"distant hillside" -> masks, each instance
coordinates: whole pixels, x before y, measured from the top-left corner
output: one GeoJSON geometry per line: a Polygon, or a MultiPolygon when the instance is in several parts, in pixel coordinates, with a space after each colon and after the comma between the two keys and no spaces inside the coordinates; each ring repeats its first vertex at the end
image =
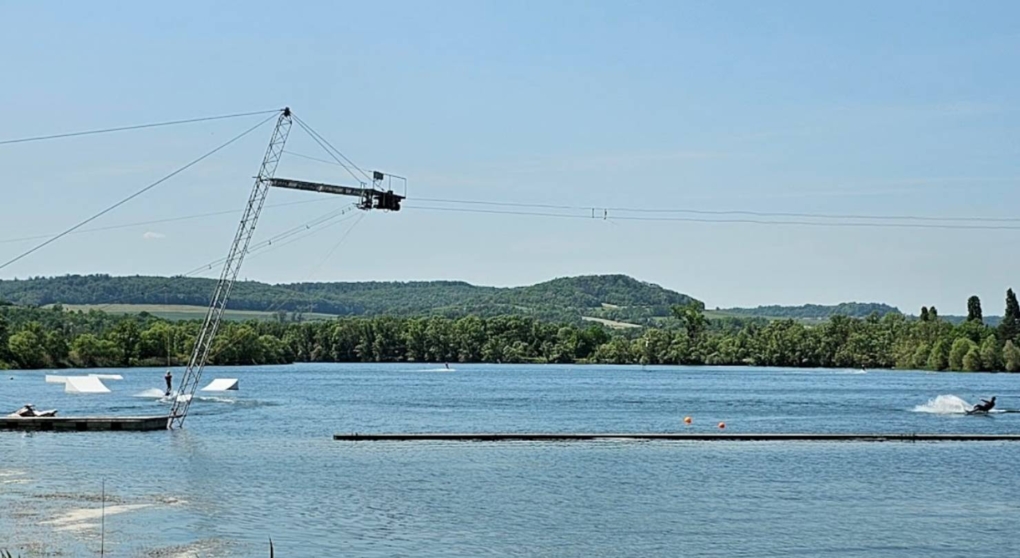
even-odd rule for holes
{"type": "MultiPolygon", "coordinates": [[[[668,315],[670,306],[693,300],[688,296],[622,275],[604,275],[561,278],[531,286],[508,288],[485,287],[452,281],[404,282],[308,283],[273,285],[256,282],[238,282],[231,293],[230,310],[264,312],[285,311],[350,316],[392,315],[396,316],[439,315],[454,317],[470,314],[489,316],[504,314],[523,314],[545,319],[577,321],[583,316],[614,320],[668,315]]],[[[0,299],[23,305],[129,305],[206,306],[214,287],[214,280],[204,278],[88,275],[61,277],[0,281],[0,299]]]]}
{"type": "MultiPolygon", "coordinates": [[[[967,316],[948,315],[940,315],[939,318],[955,325],[964,322],[967,316]]],[[[1001,323],[1002,317],[1000,316],[995,316],[983,315],[983,323],[992,327],[996,327],[1001,323]]]]}
{"type": "Polygon", "coordinates": [[[895,307],[880,303],[870,303],[848,302],[835,305],[825,305],[809,304],[798,306],[781,306],[777,305],[761,306],[754,308],[733,308],[718,310],[720,314],[742,317],[761,317],[775,319],[819,320],[826,320],[836,315],[849,317],[864,318],[875,312],[882,316],[892,313],[901,314],[900,310],[895,307]]]}

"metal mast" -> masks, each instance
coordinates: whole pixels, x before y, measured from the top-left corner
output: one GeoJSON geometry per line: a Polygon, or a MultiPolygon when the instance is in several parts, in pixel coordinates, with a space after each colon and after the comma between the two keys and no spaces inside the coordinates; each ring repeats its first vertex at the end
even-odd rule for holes
{"type": "Polygon", "coordinates": [[[182,426],[209,356],[233,285],[238,275],[266,198],[272,180],[274,176],[292,125],[291,111],[286,107],[280,114],[236,234],[223,268],[205,319],[186,369],[181,378],[167,425],[169,429],[182,426]]]}

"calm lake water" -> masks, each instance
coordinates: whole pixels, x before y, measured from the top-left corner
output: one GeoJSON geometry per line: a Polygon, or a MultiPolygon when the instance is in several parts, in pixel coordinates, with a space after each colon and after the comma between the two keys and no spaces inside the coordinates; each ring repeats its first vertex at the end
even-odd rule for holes
{"type": "MultiPolygon", "coordinates": [[[[677,556],[1020,556],[1020,443],[761,443],[695,442],[467,443],[333,442],[336,432],[429,431],[707,431],[725,420],[729,432],[941,432],[1020,433],[1020,413],[962,416],[959,403],[997,394],[1001,409],[1020,409],[1020,376],[725,368],[455,365],[455,372],[438,372],[432,365],[325,365],[208,369],[203,384],[217,377],[239,378],[241,391],[197,399],[183,431],[143,433],[0,433],[0,546],[31,556],[92,556],[100,549],[100,492],[106,486],[105,548],[107,556],[202,557],[268,556],[268,536],[280,557],[677,556]]],[[[60,385],[43,383],[43,372],[4,372],[0,386],[0,412],[8,413],[28,401],[64,414],[156,414],[168,410],[166,404],[134,395],[162,386],[162,369],[123,370],[124,381],[108,381],[112,395],[65,395],[60,385]]]]}

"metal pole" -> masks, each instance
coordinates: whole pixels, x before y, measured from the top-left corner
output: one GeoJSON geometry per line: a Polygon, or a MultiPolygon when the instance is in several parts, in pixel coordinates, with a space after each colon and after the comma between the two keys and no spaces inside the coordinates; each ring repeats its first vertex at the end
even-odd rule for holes
{"type": "Polygon", "coordinates": [[[102,558],[105,554],[105,479],[102,480],[101,505],[101,550],[100,554],[102,558]]]}

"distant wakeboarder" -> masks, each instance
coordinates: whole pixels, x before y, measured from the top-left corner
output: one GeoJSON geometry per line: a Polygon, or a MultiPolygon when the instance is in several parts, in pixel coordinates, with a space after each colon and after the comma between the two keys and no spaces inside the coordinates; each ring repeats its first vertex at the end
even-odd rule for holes
{"type": "Polygon", "coordinates": [[[996,398],[994,395],[990,400],[986,400],[982,399],[980,404],[975,404],[973,408],[970,412],[973,413],[981,412],[986,413],[990,411],[995,407],[996,398]]]}

